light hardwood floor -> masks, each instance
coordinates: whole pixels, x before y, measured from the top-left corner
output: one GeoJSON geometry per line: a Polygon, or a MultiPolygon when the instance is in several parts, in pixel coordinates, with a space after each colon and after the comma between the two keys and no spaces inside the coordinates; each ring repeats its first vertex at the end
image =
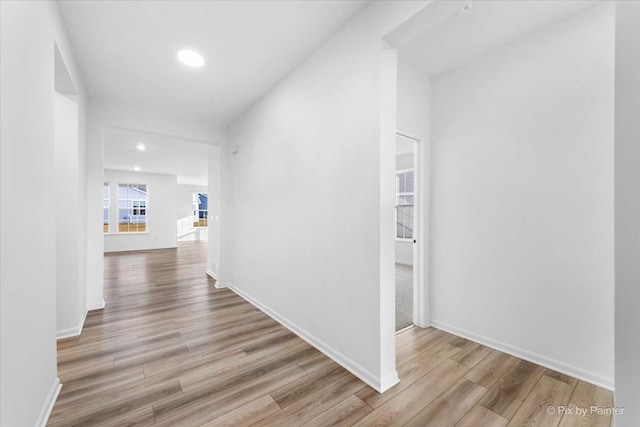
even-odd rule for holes
{"type": "Polygon", "coordinates": [[[483,426],[609,426],[609,417],[547,415],[547,405],[581,407],[613,405],[610,392],[433,328],[411,328],[397,335],[398,370],[401,382],[382,396],[292,333],[230,291],[213,288],[213,280],[205,276],[206,242],[180,242],[178,249],[105,255],[105,310],[90,312],[81,336],[58,341],[58,368],[63,387],[48,424],[52,426],[217,426],[240,425],[278,426],[385,425],[478,427],[483,426]]]}

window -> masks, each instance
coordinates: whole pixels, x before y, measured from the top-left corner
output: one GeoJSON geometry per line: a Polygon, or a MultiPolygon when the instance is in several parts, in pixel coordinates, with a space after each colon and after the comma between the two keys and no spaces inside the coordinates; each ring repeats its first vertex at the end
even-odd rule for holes
{"type": "Polygon", "coordinates": [[[413,239],[413,221],[414,199],[414,174],[413,170],[396,171],[396,238],[401,239],[413,239]]]}
{"type": "Polygon", "coordinates": [[[193,227],[207,227],[208,223],[208,197],[206,193],[193,193],[193,205],[192,209],[193,213],[193,227]]]}
{"type": "Polygon", "coordinates": [[[118,231],[121,233],[126,233],[147,232],[147,210],[148,204],[147,185],[133,184],[118,184],[118,231]]]}
{"type": "Polygon", "coordinates": [[[110,186],[108,182],[105,181],[103,189],[103,232],[108,234],[109,230],[109,224],[110,202],[110,186]]]}

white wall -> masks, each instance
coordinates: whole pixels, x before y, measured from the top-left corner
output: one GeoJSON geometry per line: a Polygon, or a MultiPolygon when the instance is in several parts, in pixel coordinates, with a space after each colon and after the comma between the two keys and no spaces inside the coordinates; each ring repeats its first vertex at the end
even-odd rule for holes
{"type": "Polygon", "coordinates": [[[207,232],[208,248],[207,273],[217,279],[219,275],[221,240],[221,232],[220,228],[221,222],[223,195],[221,181],[221,172],[222,168],[221,159],[221,147],[212,145],[209,149],[208,164],[208,194],[209,202],[208,209],[209,218],[207,232]]]}
{"type": "Polygon", "coordinates": [[[135,172],[111,170],[106,169],[104,173],[105,182],[110,182],[110,199],[111,203],[110,216],[110,232],[104,235],[104,252],[112,252],[172,248],[177,247],[176,201],[177,197],[177,177],[173,175],[154,174],[135,172]],[[147,184],[147,231],[140,233],[120,233],[116,232],[118,226],[117,191],[118,184],[147,184]]]}
{"type": "Polygon", "coordinates": [[[616,13],[615,114],[615,249],[616,256],[615,269],[616,286],[615,311],[615,371],[616,387],[615,400],[616,406],[625,407],[625,414],[616,417],[615,423],[616,427],[634,427],[640,425],[640,372],[637,363],[640,358],[640,286],[640,220],[640,145],[637,140],[640,133],[640,82],[637,78],[640,74],[640,58],[638,44],[640,37],[640,4],[636,2],[618,2],[616,13]]]}
{"type": "Polygon", "coordinates": [[[86,234],[86,196],[84,184],[86,141],[84,97],[82,109],[78,109],[79,95],[60,50],[56,44],[54,51],[54,115],[56,182],[56,300],[57,334],[58,338],[78,335],[81,331],[87,311],[86,302],[86,286],[84,278],[86,274],[86,256],[85,252],[86,234]],[[78,127],[81,122],[84,128],[78,127]],[[83,116],[80,121],[80,112],[83,116]]]}
{"type": "Polygon", "coordinates": [[[432,79],[433,99],[432,248],[431,277],[433,324],[609,388],[613,387],[613,151],[614,17],[612,4],[604,4],[575,15],[467,65],[432,79]]]}
{"type": "Polygon", "coordinates": [[[79,204],[85,199],[78,182],[83,181],[79,174],[80,156],[78,140],[78,105],[75,100],[56,92],[54,98],[55,138],[56,190],[56,258],[57,262],[56,283],[56,299],[57,303],[56,318],[57,336],[64,337],[79,334],[86,314],[86,302],[84,292],[85,285],[84,278],[85,271],[79,267],[80,251],[80,243],[84,238],[83,218],[85,217],[85,206],[79,204]]]}
{"type": "Polygon", "coordinates": [[[394,189],[395,116],[381,128],[380,117],[390,105],[395,112],[395,70],[389,70],[393,75],[392,104],[381,103],[382,36],[425,6],[426,2],[373,2],[357,17],[237,120],[229,129],[230,144],[222,152],[225,169],[223,198],[234,204],[222,212],[223,252],[232,251],[225,267],[221,253],[221,282],[229,283],[240,293],[262,307],[376,388],[384,390],[396,382],[393,313],[394,266],[393,209],[394,189]],[[236,155],[230,153],[234,144],[240,148],[236,155]]]}
{"type": "MultiPolygon", "coordinates": [[[[78,92],[79,158],[78,174],[85,170],[83,162],[86,96],[55,2],[30,2],[0,2],[0,53],[1,57],[0,90],[1,191],[0,308],[0,424],[4,426],[30,426],[44,424],[59,387],[56,370],[56,190],[54,98],[54,42],[58,47],[78,92]],[[25,209],[32,214],[25,215],[25,209]]],[[[82,257],[77,261],[78,269],[82,268],[82,257]]],[[[82,190],[71,188],[74,192],[82,190]]]]}
{"type": "Polygon", "coordinates": [[[102,188],[104,180],[104,139],[105,129],[110,127],[166,135],[201,143],[222,144],[226,135],[223,128],[215,125],[194,121],[149,111],[142,111],[132,107],[92,98],[89,108],[87,135],[88,140],[87,153],[87,181],[86,179],[88,212],[87,235],[87,300],[90,308],[100,307],[104,306],[103,291],[103,255],[105,244],[102,229],[102,188]]]}
{"type": "Polygon", "coordinates": [[[103,290],[104,265],[103,263],[104,243],[102,218],[103,212],[104,156],[104,128],[100,114],[100,110],[92,99],[88,107],[87,127],[86,176],[85,184],[86,188],[87,221],[86,260],[87,267],[86,278],[86,291],[87,305],[89,309],[98,309],[104,307],[103,290]]]}
{"type": "Polygon", "coordinates": [[[402,132],[420,139],[428,149],[430,136],[431,105],[430,101],[431,93],[431,82],[429,78],[421,73],[406,62],[400,58],[397,65],[398,69],[397,80],[397,129],[402,132]]]}

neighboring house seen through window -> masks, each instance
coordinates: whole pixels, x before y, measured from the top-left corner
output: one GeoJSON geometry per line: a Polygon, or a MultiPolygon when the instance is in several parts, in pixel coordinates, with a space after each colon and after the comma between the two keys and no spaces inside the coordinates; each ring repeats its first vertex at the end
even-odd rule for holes
{"type": "Polygon", "coordinates": [[[396,238],[401,239],[413,239],[413,222],[414,200],[414,170],[396,171],[396,238]]]}
{"type": "Polygon", "coordinates": [[[193,227],[207,227],[208,211],[208,197],[206,193],[193,193],[193,203],[192,207],[193,215],[193,227]]]}
{"type": "Polygon", "coordinates": [[[148,202],[147,185],[139,184],[118,184],[118,232],[123,233],[147,232],[147,214],[148,202]]]}

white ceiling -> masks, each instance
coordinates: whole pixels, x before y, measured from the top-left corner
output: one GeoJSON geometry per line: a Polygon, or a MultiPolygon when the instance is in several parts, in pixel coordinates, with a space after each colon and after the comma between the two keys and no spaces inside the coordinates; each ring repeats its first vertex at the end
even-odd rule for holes
{"type": "Polygon", "coordinates": [[[319,47],[367,5],[368,1],[337,0],[307,1],[286,0],[282,1],[81,1],[59,0],[58,4],[84,81],[91,96],[145,109],[164,112],[209,123],[228,124],[319,47]],[[206,63],[202,69],[189,69],[176,60],[177,51],[184,48],[196,50],[205,57],[206,63]]]}
{"type": "Polygon", "coordinates": [[[570,15],[598,3],[597,1],[561,0],[546,1],[540,0],[514,0],[510,1],[474,0],[470,13],[454,13],[427,30],[419,36],[398,49],[400,58],[429,76],[436,76],[484,55],[570,15]]]}
{"type": "Polygon", "coordinates": [[[141,172],[177,175],[179,184],[208,185],[208,155],[209,145],[202,143],[197,143],[172,137],[122,129],[105,128],[105,146],[104,169],[110,169],[132,171],[137,165],[141,172]],[[135,146],[141,142],[148,148],[140,152],[135,146]]]}

